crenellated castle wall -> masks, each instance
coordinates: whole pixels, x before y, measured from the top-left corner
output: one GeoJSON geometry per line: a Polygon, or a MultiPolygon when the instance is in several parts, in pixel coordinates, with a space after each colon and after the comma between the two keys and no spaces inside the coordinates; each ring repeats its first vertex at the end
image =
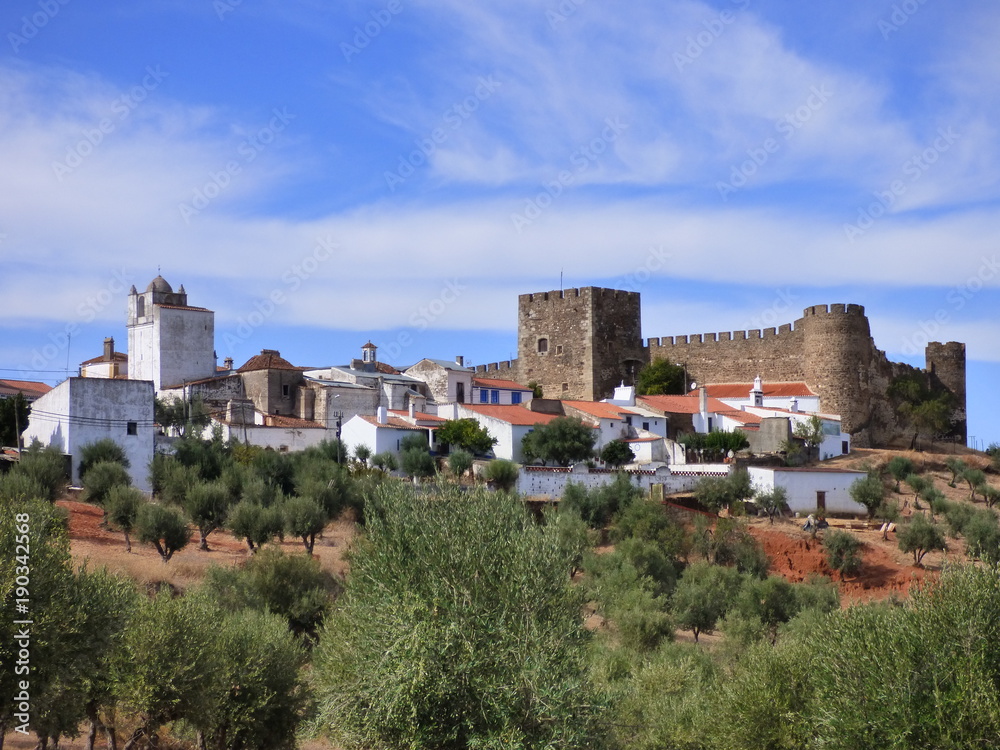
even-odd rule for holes
{"type": "Polygon", "coordinates": [[[789,324],[761,330],[714,332],[640,339],[639,293],[588,287],[519,296],[519,358],[477,367],[477,374],[541,384],[546,398],[603,399],[620,382],[633,383],[639,367],[663,357],[686,368],[689,383],[750,382],[759,374],[765,382],[803,381],[819,395],[824,412],[841,415],[842,427],[859,447],[884,444],[899,433],[901,425],[887,394],[890,381],[902,374],[916,374],[948,390],[955,396],[955,433],[966,438],[965,345],[955,342],[928,344],[925,370],[890,361],[874,342],[864,307],[856,304],[813,305],[804,309],[802,317],[789,324]]]}

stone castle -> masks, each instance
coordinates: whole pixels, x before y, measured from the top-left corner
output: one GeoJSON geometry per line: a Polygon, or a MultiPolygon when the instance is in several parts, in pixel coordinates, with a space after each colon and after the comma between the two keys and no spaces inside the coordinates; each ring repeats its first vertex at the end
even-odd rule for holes
{"type": "Polygon", "coordinates": [[[852,304],[819,305],[805,308],[802,318],[778,328],[641,339],[640,293],[595,287],[585,287],[518,296],[518,358],[476,367],[477,374],[539,384],[546,398],[598,400],[609,397],[619,383],[633,384],[640,367],[664,357],[686,369],[688,383],[749,383],[759,374],[765,382],[805,382],[821,399],[823,412],[841,415],[843,430],[853,435],[856,447],[884,445],[903,430],[887,394],[890,382],[899,375],[917,375],[929,385],[947,390],[954,397],[953,436],[966,441],[966,356],[963,342],[929,343],[925,349],[926,366],[923,370],[888,360],[884,352],[875,347],[863,306],[852,304]]]}

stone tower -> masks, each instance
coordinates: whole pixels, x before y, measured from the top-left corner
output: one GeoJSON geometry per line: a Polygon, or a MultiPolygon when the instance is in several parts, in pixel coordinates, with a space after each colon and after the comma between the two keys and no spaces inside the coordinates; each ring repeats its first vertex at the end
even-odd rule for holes
{"type": "Polygon", "coordinates": [[[621,383],[632,384],[641,366],[647,361],[641,336],[639,293],[595,287],[584,287],[541,293],[520,295],[518,307],[518,373],[522,383],[534,381],[541,385],[544,396],[550,398],[597,400],[611,396],[615,387],[621,383]]]}
{"type": "Polygon", "coordinates": [[[926,370],[929,375],[931,388],[942,387],[951,393],[955,404],[952,420],[955,426],[955,434],[961,437],[964,444],[967,440],[966,381],[966,347],[964,343],[954,342],[941,343],[931,342],[925,347],[926,370]]]}
{"type": "Polygon", "coordinates": [[[157,276],[141,294],[133,286],[129,292],[127,325],[128,335],[129,379],[153,381],[155,390],[181,385],[185,382],[214,376],[216,372],[216,361],[214,349],[214,312],[208,309],[189,306],[183,285],[175,293],[171,286],[162,276],[157,276]]]}

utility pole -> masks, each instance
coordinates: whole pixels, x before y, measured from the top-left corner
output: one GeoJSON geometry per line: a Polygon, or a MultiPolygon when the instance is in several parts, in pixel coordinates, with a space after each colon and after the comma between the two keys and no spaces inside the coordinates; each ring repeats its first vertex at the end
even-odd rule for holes
{"type": "Polygon", "coordinates": [[[19,409],[24,400],[22,393],[18,393],[12,398],[13,402],[16,434],[15,435],[18,458],[19,462],[21,458],[21,448],[22,444],[21,439],[21,432],[19,424],[19,409]]]}

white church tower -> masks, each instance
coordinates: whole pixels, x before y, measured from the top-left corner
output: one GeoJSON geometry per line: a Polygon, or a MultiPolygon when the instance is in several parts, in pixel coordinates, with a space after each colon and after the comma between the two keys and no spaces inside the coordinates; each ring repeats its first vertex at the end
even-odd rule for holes
{"type": "Polygon", "coordinates": [[[139,293],[134,286],[130,289],[128,307],[128,378],[135,380],[153,380],[155,392],[194,380],[212,377],[216,374],[216,359],[214,349],[214,312],[205,308],[188,306],[186,293],[182,284],[176,293],[162,276],[157,276],[148,286],[145,292],[139,293]]]}

